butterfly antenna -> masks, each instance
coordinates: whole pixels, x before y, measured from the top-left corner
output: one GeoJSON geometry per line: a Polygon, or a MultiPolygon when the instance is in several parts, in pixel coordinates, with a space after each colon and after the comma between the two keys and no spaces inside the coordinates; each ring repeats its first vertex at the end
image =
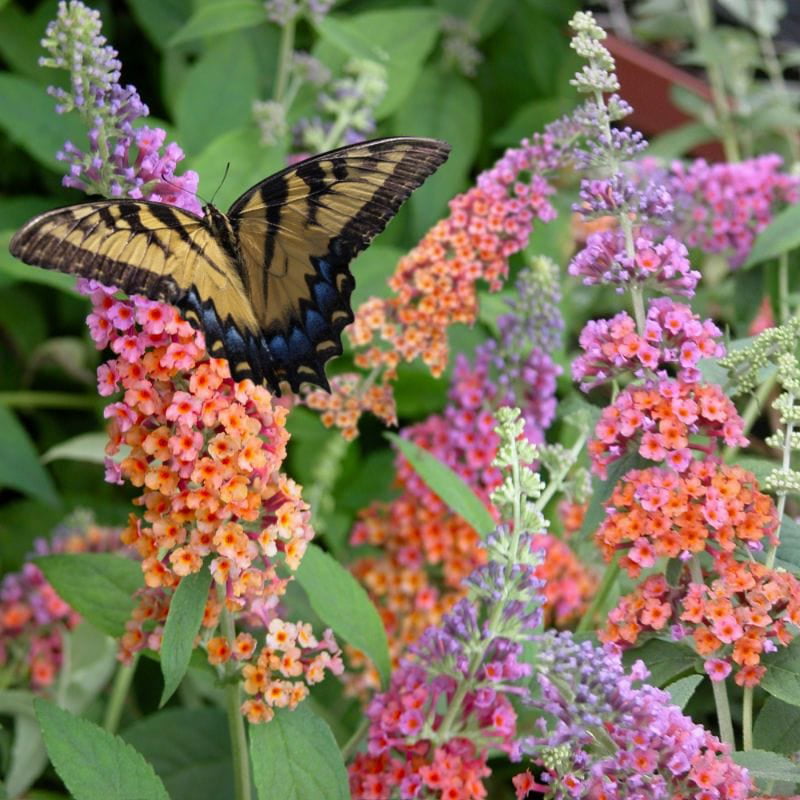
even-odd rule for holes
{"type": "Polygon", "coordinates": [[[223,185],[228,175],[230,167],[230,162],[227,162],[225,170],[219,185],[212,196],[211,200],[209,204],[212,205],[215,197],[223,185]]]}

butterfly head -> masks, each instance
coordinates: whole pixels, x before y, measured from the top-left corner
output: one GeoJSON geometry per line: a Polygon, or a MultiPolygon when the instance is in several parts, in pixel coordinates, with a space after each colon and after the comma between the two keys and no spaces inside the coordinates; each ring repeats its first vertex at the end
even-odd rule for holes
{"type": "Polygon", "coordinates": [[[207,203],[203,208],[204,220],[213,235],[226,251],[235,258],[238,252],[237,241],[237,237],[232,226],[229,218],[211,203],[207,203]]]}

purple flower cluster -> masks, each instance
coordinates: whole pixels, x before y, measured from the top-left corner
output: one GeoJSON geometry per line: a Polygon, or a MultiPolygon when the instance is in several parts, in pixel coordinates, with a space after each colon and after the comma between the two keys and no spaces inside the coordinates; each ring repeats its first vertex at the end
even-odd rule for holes
{"type": "Polygon", "coordinates": [[[659,244],[642,229],[634,239],[630,253],[626,246],[626,238],[622,229],[612,229],[594,233],[589,236],[585,246],[573,259],[569,267],[569,274],[582,278],[585,285],[596,285],[607,284],[615,287],[617,292],[622,293],[632,287],[648,288],[691,297],[701,276],[699,272],[691,268],[687,249],[680,241],[669,235],[659,244]]]}
{"type": "Polygon", "coordinates": [[[52,87],[49,91],[57,100],[56,110],[60,113],[76,110],[85,120],[89,129],[89,148],[85,152],[68,140],[56,157],[70,165],[68,173],[62,180],[65,186],[108,197],[125,196],[163,201],[200,214],[200,207],[195,197],[198,175],[190,170],[182,176],[175,176],[175,169],[184,156],[179,146],[171,142],[162,153],[166,133],[162,130],[145,127],[134,128],[134,124],[149,113],[134,87],[119,85],[121,63],[101,32],[100,14],[76,0],[60,3],[57,16],[48,26],[42,44],[51,55],[41,59],[41,65],[70,71],[71,91],[52,87]]]}
{"type": "Polygon", "coordinates": [[[550,632],[540,636],[537,667],[541,698],[525,702],[549,714],[536,720],[540,733],[521,740],[522,750],[544,769],[540,780],[549,787],[546,798],[581,797],[633,798],[683,797],[745,800],[751,785],[747,770],[731,761],[729,747],[681,712],[666,692],[648,685],[635,686],[649,674],[640,660],[627,675],[615,647],[598,648],[589,642],[576,643],[569,632],[550,632]]]}
{"type": "Polygon", "coordinates": [[[716,340],[722,335],[720,329],[710,320],[703,320],[687,306],[663,297],[654,299],[649,303],[643,336],[638,334],[634,320],[627,312],[621,312],[609,320],[604,319],[590,320],[581,332],[579,342],[583,353],[574,360],[572,369],[574,378],[585,391],[627,373],[639,378],[645,377],[648,371],[660,377],[668,377],[670,373],[667,368],[673,367],[676,377],[685,382],[697,382],[702,378],[697,365],[701,358],[724,357],[726,348],[716,340]]]}
{"type": "MultiPolygon", "coordinates": [[[[732,267],[738,267],[745,261],[759,232],[769,224],[776,212],[788,204],[797,203],[800,198],[800,177],[781,172],[782,160],[777,154],[769,154],[737,163],[722,163],[710,165],[701,158],[686,165],[676,161],[662,179],[675,201],[675,215],[670,219],[671,231],[692,247],[696,247],[708,253],[723,253],[729,256],[732,267]]],[[[653,168],[648,162],[642,166],[642,173],[645,177],[653,168]]]]}
{"type": "Polygon", "coordinates": [[[605,179],[585,179],[581,180],[580,201],[573,206],[573,210],[587,220],[609,215],[618,216],[625,213],[632,213],[641,221],[658,220],[672,213],[673,209],[673,199],[663,184],[656,181],[647,182],[637,187],[625,173],[616,173],[610,177],[605,179]]]}

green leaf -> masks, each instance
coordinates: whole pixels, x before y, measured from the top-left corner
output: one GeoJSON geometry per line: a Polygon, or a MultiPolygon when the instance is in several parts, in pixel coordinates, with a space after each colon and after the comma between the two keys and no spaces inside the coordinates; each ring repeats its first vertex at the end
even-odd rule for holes
{"type": "Polygon", "coordinates": [[[406,251],[401,248],[390,245],[372,244],[368,248],[358,255],[351,265],[351,271],[355,277],[356,285],[351,300],[351,307],[354,309],[371,297],[385,298],[391,296],[391,291],[388,281],[398,261],[404,256],[406,251]]]}
{"type": "Polygon", "coordinates": [[[50,286],[73,294],[76,281],[75,276],[65,274],[56,271],[34,267],[23,263],[10,254],[8,247],[14,231],[0,231],[0,284],[8,284],[23,281],[50,286]]]}
{"type": "Polygon", "coordinates": [[[10,69],[41,84],[46,84],[54,74],[53,70],[42,68],[37,61],[42,51],[40,43],[47,24],[56,13],[56,0],[49,0],[49,2],[40,2],[30,14],[22,10],[19,3],[10,4],[6,2],[0,3],[0,56],[10,69]]]}
{"type": "Polygon", "coordinates": [[[752,778],[764,781],[778,781],[795,784],[800,781],[800,766],[784,756],[761,750],[753,750],[746,752],[739,751],[732,754],[732,759],[739,765],[747,768],[752,778]]]}
{"type": "Polygon", "coordinates": [[[531,101],[517,108],[509,118],[506,123],[492,133],[491,138],[492,143],[501,146],[519,146],[520,140],[526,137],[530,137],[533,132],[541,130],[551,121],[564,115],[572,108],[573,104],[567,96],[559,96],[531,101]]]}
{"type": "Polygon", "coordinates": [[[150,40],[160,49],[167,47],[172,37],[186,22],[193,9],[193,0],[126,0],[137,23],[144,31],[150,40]]]}
{"type": "Polygon", "coordinates": [[[122,738],[138,750],[154,768],[172,798],[191,798],[195,800],[217,800],[229,796],[233,778],[228,729],[224,713],[217,708],[169,708],[143,718],[121,733],[122,738]]]}
{"type": "Polygon", "coordinates": [[[373,42],[351,29],[348,23],[352,18],[338,18],[334,16],[328,15],[320,20],[313,22],[315,30],[322,40],[331,44],[349,57],[364,59],[383,63],[389,60],[389,54],[373,42]]]}
{"type": "Polygon", "coordinates": [[[4,774],[6,789],[10,797],[15,798],[21,795],[29,789],[46,768],[48,760],[39,724],[36,719],[25,714],[19,714],[14,717],[14,741],[12,746],[10,763],[4,774]]]}
{"type": "Polygon", "coordinates": [[[81,714],[107,685],[117,665],[117,646],[114,640],[86,621],[83,621],[64,637],[64,667],[59,674],[55,698],[59,706],[73,713],[81,714]]]}
{"type": "Polygon", "coordinates": [[[121,636],[134,606],[133,593],[144,585],[140,564],[130,559],[109,553],[80,553],[76,554],[57,554],[38,557],[35,561],[61,598],[86,619],[102,631],[116,637],[121,636]]]}
{"type": "Polygon", "coordinates": [[[258,181],[285,167],[285,152],[279,147],[264,147],[260,142],[260,135],[256,126],[252,124],[223,133],[216,138],[197,156],[188,162],[188,168],[193,169],[200,175],[200,193],[209,197],[216,192],[214,201],[220,208],[226,208],[247,189],[258,181]]]}
{"type": "MultiPolygon", "coordinates": [[[[34,216],[53,208],[63,202],[51,197],[21,194],[12,196],[0,197],[0,232],[0,236],[10,236],[12,231],[5,232],[5,229],[15,229],[34,216]]],[[[7,249],[5,241],[3,241],[3,249],[7,249]]]]}
{"type": "Polygon", "coordinates": [[[657,136],[650,144],[648,148],[648,154],[664,159],[673,159],[681,156],[699,145],[715,139],[715,135],[703,122],[690,122],[657,136]]]}
{"type": "Polygon", "coordinates": [[[795,574],[800,576],[800,524],[788,516],[784,515],[781,526],[780,541],[776,554],[776,566],[783,568],[795,574]]]}
{"type": "Polygon", "coordinates": [[[0,405],[0,486],[13,488],[48,505],[54,506],[58,504],[59,499],[50,476],[42,467],[34,445],[27,433],[15,416],[7,407],[0,405]]]}
{"type": "Polygon", "coordinates": [[[758,235],[743,268],[748,268],[783,253],[787,253],[800,245],[800,204],[793,204],[779,212],[766,227],[758,235]]]}
{"type": "Polygon", "coordinates": [[[611,495],[617,483],[630,471],[634,469],[639,469],[651,463],[635,452],[627,454],[609,466],[606,479],[592,478],[592,493],[581,529],[581,536],[588,536],[593,534],[605,518],[605,503],[611,495]]]}
{"type": "Polygon", "coordinates": [[[172,46],[208,36],[214,36],[265,23],[267,19],[263,5],[257,0],[215,0],[196,9],[186,23],[169,39],[169,45],[172,46]]]}
{"type": "Polygon", "coordinates": [[[460,516],[466,521],[484,538],[495,529],[496,523],[481,499],[477,497],[469,485],[449,467],[427,451],[410,441],[391,433],[385,433],[387,437],[405,457],[426,484],[452,511],[460,516]]]}
{"type": "Polygon", "coordinates": [[[314,544],[310,544],[295,574],[296,578],[307,594],[312,607],[326,625],[330,626],[336,634],[363,652],[372,660],[381,676],[384,686],[388,684],[391,668],[386,633],[381,619],[363,587],[341,564],[314,544]]]}
{"type": "Polygon", "coordinates": [[[419,239],[441,217],[446,215],[448,201],[467,186],[471,167],[480,142],[481,110],[480,96],[469,81],[437,67],[425,67],[413,89],[413,101],[400,107],[395,116],[393,126],[395,134],[402,135],[412,132],[416,136],[426,136],[451,142],[454,146],[446,162],[410,197],[413,239],[419,239]]]}
{"type": "Polygon", "coordinates": [[[674,704],[683,709],[691,698],[699,685],[704,679],[702,675],[690,675],[673,682],[664,687],[669,694],[674,704]]]}
{"type": "MultiPolygon", "coordinates": [[[[251,121],[251,105],[258,92],[259,80],[257,61],[249,40],[241,32],[225,35],[213,44],[188,70],[178,95],[175,114],[180,141],[188,155],[195,156],[223,133],[241,128],[251,121]]],[[[237,154],[233,151],[228,158],[235,160],[237,154]]]]}
{"type": "Polygon", "coordinates": [[[623,663],[629,667],[638,659],[642,659],[650,672],[647,682],[658,687],[662,687],[687,672],[694,671],[697,658],[695,654],[686,646],[657,639],[650,639],[642,647],[626,650],[623,655],[623,663]]]}
{"type": "Polygon", "coordinates": [[[95,800],[101,796],[105,800],[170,800],[165,787],[152,768],[137,751],[117,736],[112,735],[89,721],[75,716],[42,699],[37,699],[34,704],[50,759],[67,788],[76,800],[95,800]]]}
{"type": "Polygon", "coordinates": [[[306,704],[302,704],[294,710],[277,709],[275,716],[269,723],[249,726],[250,752],[258,800],[348,800],[350,796],[347,773],[341,754],[331,731],[327,724],[307,708],[306,704]]]}
{"type": "Polygon", "coordinates": [[[760,686],[772,696],[795,706],[800,706],[800,638],[795,638],[789,646],[780,648],[777,652],[764,655],[761,660],[767,671],[763,677],[760,686]]]}
{"type": "Polygon", "coordinates": [[[790,755],[800,751],[800,707],[786,703],[774,697],[769,697],[764,704],[756,720],[753,732],[755,746],[759,749],[790,755]]]}
{"type": "Polygon", "coordinates": [[[43,165],[58,173],[64,172],[64,166],[56,160],[56,154],[63,146],[66,139],[80,144],[85,135],[84,127],[76,114],[56,115],[54,109],[54,100],[47,95],[43,86],[25,78],[5,72],[0,72],[0,127],[10,139],[43,165]]]}
{"type": "Polygon", "coordinates": [[[96,432],[94,433],[84,433],[55,445],[42,455],[41,460],[45,464],[58,459],[65,459],[99,464],[103,464],[105,460],[105,447],[108,442],[108,434],[104,432],[96,432]]]}
{"type": "MultiPolygon", "coordinates": [[[[351,16],[346,20],[336,17],[340,29],[346,30],[349,35],[370,43],[388,56],[388,61],[381,62],[387,70],[388,91],[376,111],[376,119],[383,119],[398,109],[409,97],[424,62],[438,38],[440,14],[435,10],[419,7],[372,10],[351,16]]],[[[342,51],[342,44],[320,39],[314,49],[314,54],[328,65],[335,73],[339,72],[350,56],[342,51]]]]}
{"type": "Polygon", "coordinates": [[[183,577],[173,595],[164,629],[160,660],[164,683],[160,706],[164,705],[178,687],[187,670],[194,646],[194,641],[202,622],[211,582],[211,572],[205,565],[201,570],[183,577]]]}

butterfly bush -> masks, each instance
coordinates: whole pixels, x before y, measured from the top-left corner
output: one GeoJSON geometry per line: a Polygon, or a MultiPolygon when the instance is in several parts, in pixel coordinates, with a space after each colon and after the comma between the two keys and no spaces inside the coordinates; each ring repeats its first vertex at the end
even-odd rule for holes
{"type": "Polygon", "coordinates": [[[49,539],[38,539],[34,542],[33,551],[20,571],[7,573],[0,583],[0,684],[5,688],[29,688],[36,692],[45,692],[55,684],[63,663],[64,636],[81,621],[80,615],[61,599],[32,559],[53,554],[95,552],[126,552],[118,529],[98,526],[85,515],[76,513],[73,518],[57,528],[49,539]]]}
{"type": "MultiPolygon", "coordinates": [[[[240,677],[248,698],[241,708],[252,722],[269,721],[275,707],[296,706],[328,670],[339,674],[343,668],[338,647],[329,630],[317,638],[307,623],[283,620],[278,603],[314,534],[299,486],[280,472],[289,436],[285,426],[287,407],[276,404],[267,390],[248,381],[233,382],[226,361],[208,357],[202,333],[194,330],[172,306],[139,297],[119,298],[115,289],[84,279],[78,287],[93,302],[88,327],[98,349],[110,348],[115,355],[98,368],[99,394],[118,397],[103,412],[109,421],[106,474],[111,482],[127,482],[141,491],[135,501],[142,515],[132,514],[121,538],[141,557],[145,583],[121,641],[120,658],[126,662],[145,647],[158,651],[171,598],[183,578],[208,568],[213,580],[206,602],[200,639],[211,664],[218,666],[225,678],[240,677]],[[222,615],[234,615],[243,630],[234,635],[217,633],[222,615]]],[[[58,50],[61,64],[80,73],[72,78],[89,107],[84,113],[97,121],[89,139],[101,148],[128,141],[131,119],[105,115],[119,93],[117,56],[101,36],[98,16],[78,3],[62,4],[44,45],[58,50]]],[[[200,210],[193,191],[197,178],[175,178],[174,168],[184,155],[175,144],[159,154],[164,132],[156,132],[149,141],[154,149],[128,163],[130,186],[138,187],[139,196],[200,210]],[[160,194],[162,182],[182,186],[180,196],[160,194]]],[[[96,189],[93,167],[80,162],[72,177],[96,189]]],[[[113,179],[101,187],[113,195],[113,179]]],[[[130,88],[125,96],[138,97],[130,88]]]]}
{"type": "Polygon", "coordinates": [[[466,593],[441,620],[440,626],[427,628],[393,674],[390,689],[375,696],[366,710],[370,722],[367,751],[356,756],[349,770],[353,800],[430,797],[456,800],[486,797],[483,779],[491,773],[486,761],[491,747],[519,758],[516,739],[517,715],[510,698],[528,694],[523,680],[531,674],[531,666],[521,661],[523,643],[530,641],[542,618],[539,590],[542,584],[534,572],[541,559],[531,535],[545,530],[547,523],[533,502],[542,495],[545,486],[527,465],[537,459],[536,449],[523,438],[524,423],[518,409],[501,408],[497,413],[498,445],[492,467],[500,471],[500,480],[491,496],[502,522],[486,541],[486,562],[474,568],[465,581],[466,593]]]}
{"type": "MultiPolygon", "coordinates": [[[[452,468],[492,510],[491,493],[503,479],[500,470],[493,465],[500,439],[494,431],[494,411],[511,402],[520,405],[526,441],[535,444],[544,442],[544,432],[554,419],[556,378],[560,371],[550,354],[559,348],[563,324],[558,311],[559,292],[557,267],[547,259],[535,257],[517,279],[514,299],[509,301],[509,311],[498,318],[498,336],[478,346],[472,362],[461,354],[455,362],[446,410],[401,431],[401,435],[452,468]]],[[[375,502],[361,513],[351,536],[351,544],[380,546],[381,554],[362,557],[352,567],[382,613],[395,663],[429,625],[436,624],[464,593],[464,580],[487,556],[476,530],[432,492],[401,453],[396,457],[396,481],[401,493],[392,502],[375,502]]],[[[534,534],[535,545],[543,551],[542,561],[536,568],[536,576],[544,580],[545,617],[562,625],[580,614],[594,588],[594,577],[582,566],[566,543],[545,532],[534,534]]],[[[377,687],[378,675],[372,669],[360,677],[347,673],[350,687],[377,687]]]]}
{"type": "MultiPolygon", "coordinates": [[[[595,536],[605,560],[614,562],[634,578],[657,568],[664,558],[676,559],[678,578],[667,582],[661,573],[650,574],[611,611],[601,639],[626,647],[647,635],[659,635],[690,646],[702,657],[707,674],[718,684],[737,666],[736,682],[751,687],[760,680],[759,654],[789,644],[795,633],[786,623],[797,616],[795,604],[766,598],[762,587],[769,585],[772,599],[778,587],[795,591],[796,579],[752,561],[776,545],[779,514],[750,471],[721,464],[719,446],[739,447],[747,444],[742,419],[719,385],[706,381],[698,368],[700,358],[724,356],[716,325],[695,315],[688,306],[665,297],[648,297],[655,292],[692,297],[699,276],[689,263],[686,247],[674,237],[682,229],[675,216],[679,202],[650,173],[638,173],[629,163],[642,152],[644,141],[628,128],[610,128],[630,110],[612,94],[606,103],[601,92],[616,91],[613,60],[600,42],[605,35],[589,14],[578,14],[573,21],[575,51],[589,62],[575,82],[578,88],[593,97],[581,113],[587,132],[594,124],[594,135],[575,151],[576,166],[593,170],[593,177],[582,181],[581,201],[575,209],[588,221],[612,214],[615,226],[587,236],[586,245],[573,259],[569,271],[590,284],[602,282],[630,293],[634,313],[588,323],[579,339],[583,354],[576,360],[573,373],[585,391],[608,380],[628,383],[602,412],[589,447],[592,470],[604,478],[610,465],[623,459],[622,477],[605,505],[605,517],[595,536]],[[631,470],[634,457],[656,465],[631,470]]],[[[753,184],[733,184],[744,193],[741,203],[747,208],[753,184]]],[[[765,185],[762,196],[770,197],[778,184],[788,188],[790,182],[779,181],[765,185]]],[[[715,689],[721,728],[728,711],[715,689]]],[[[731,186],[723,194],[727,203],[738,203],[731,186]]]]}
{"type": "Polygon", "coordinates": [[[388,423],[396,425],[396,411],[391,386],[399,364],[420,358],[436,378],[442,374],[448,362],[447,330],[455,323],[472,324],[478,316],[477,280],[486,281],[493,292],[499,289],[508,272],[508,258],[525,248],[536,220],[550,221],[556,213],[547,198],[554,191],[542,175],[559,164],[562,143],[556,129],[510,150],[491,168],[480,174],[474,187],[450,201],[450,216],[436,224],[415,248],[400,260],[389,282],[393,295],[386,299],[370,298],[355,310],[355,321],[346,332],[356,351],[355,364],[369,372],[365,379],[353,372],[331,379],[332,394],[312,390],[306,397],[308,406],[321,412],[322,423],[340,428],[347,439],[357,436],[357,423],[362,413],[368,410],[388,423]]]}

